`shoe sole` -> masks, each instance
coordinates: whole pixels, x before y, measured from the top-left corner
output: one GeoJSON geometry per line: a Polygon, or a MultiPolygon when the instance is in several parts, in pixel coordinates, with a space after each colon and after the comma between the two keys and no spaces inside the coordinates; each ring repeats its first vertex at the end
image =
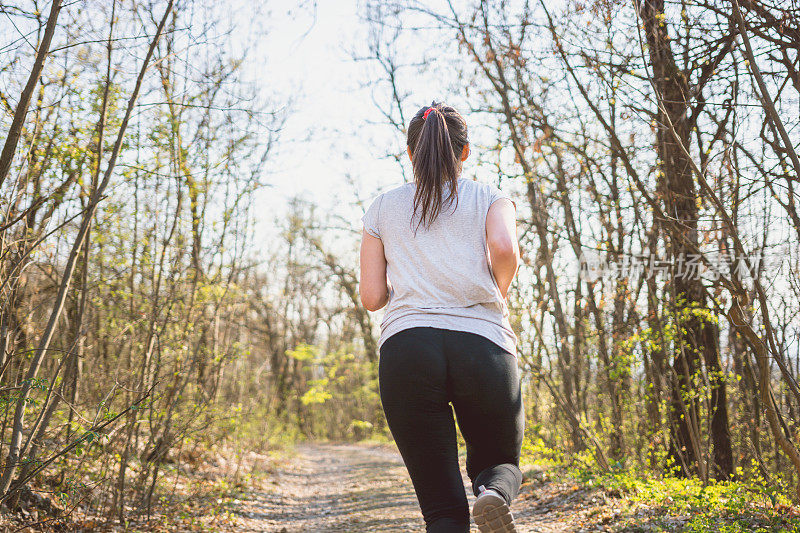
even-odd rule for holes
{"type": "Polygon", "coordinates": [[[491,494],[488,494],[479,498],[475,503],[473,507],[473,518],[481,533],[517,533],[517,529],[515,528],[514,519],[509,507],[503,499],[491,494]]]}

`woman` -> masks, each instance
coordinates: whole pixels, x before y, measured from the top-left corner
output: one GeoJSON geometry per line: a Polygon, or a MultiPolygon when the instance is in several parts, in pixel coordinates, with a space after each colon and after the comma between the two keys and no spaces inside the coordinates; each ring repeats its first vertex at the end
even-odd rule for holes
{"type": "Polygon", "coordinates": [[[481,532],[516,532],[509,506],[523,481],[519,466],[524,420],[516,355],[516,337],[509,324],[506,294],[518,267],[519,255],[515,223],[515,203],[497,188],[459,177],[462,165],[470,154],[466,123],[454,108],[436,102],[419,110],[408,125],[407,146],[415,180],[377,196],[363,217],[360,292],[362,304],[372,312],[388,304],[381,326],[379,369],[380,396],[387,423],[411,477],[428,532],[469,532],[469,510],[458,462],[454,414],[467,446],[467,471],[476,499],[472,515],[481,532]]]}

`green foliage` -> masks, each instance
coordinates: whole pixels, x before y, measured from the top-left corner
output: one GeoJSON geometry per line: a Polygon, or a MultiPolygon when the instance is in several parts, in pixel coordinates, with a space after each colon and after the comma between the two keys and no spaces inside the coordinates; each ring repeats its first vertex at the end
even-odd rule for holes
{"type": "Polygon", "coordinates": [[[318,352],[316,347],[303,343],[297,346],[294,350],[287,350],[286,355],[299,361],[310,361],[318,357],[318,352]]]}
{"type": "Polygon", "coordinates": [[[526,426],[521,451],[521,462],[535,462],[537,465],[549,467],[559,467],[564,465],[565,457],[563,453],[548,446],[541,435],[543,424],[533,424],[526,426]]]}
{"type": "Polygon", "coordinates": [[[326,400],[333,398],[332,394],[325,389],[329,384],[329,378],[323,378],[316,380],[310,380],[309,383],[310,388],[301,396],[301,401],[304,405],[325,403],[326,400]]]}
{"type": "Polygon", "coordinates": [[[718,318],[712,309],[702,308],[695,302],[690,302],[687,306],[685,298],[678,298],[676,305],[671,313],[666,313],[658,330],[648,327],[644,327],[621,343],[622,351],[634,355],[638,346],[640,350],[651,352],[661,351],[666,352],[673,352],[682,348],[681,344],[687,333],[685,328],[686,324],[695,321],[705,322],[711,324],[718,324],[718,318]]]}
{"type": "Polygon", "coordinates": [[[361,439],[373,436],[378,422],[383,416],[379,408],[376,365],[357,356],[345,347],[326,353],[314,345],[301,344],[285,353],[301,364],[301,373],[305,379],[297,385],[298,400],[295,422],[306,437],[361,439]]]}
{"type": "Polygon", "coordinates": [[[602,490],[608,497],[621,499],[613,507],[622,511],[619,525],[626,531],[743,532],[800,531],[800,515],[797,509],[790,506],[790,487],[763,479],[756,468],[746,470],[740,467],[736,472],[737,481],[712,481],[704,485],[700,479],[655,474],[647,469],[614,467],[606,471],[598,468],[588,452],[572,454],[546,446],[532,430],[523,443],[522,466],[549,470],[552,476],[580,483],[584,487],[602,490]],[[646,515],[647,529],[643,529],[642,517],[646,515]],[[648,510],[643,516],[642,509],[648,510]]]}

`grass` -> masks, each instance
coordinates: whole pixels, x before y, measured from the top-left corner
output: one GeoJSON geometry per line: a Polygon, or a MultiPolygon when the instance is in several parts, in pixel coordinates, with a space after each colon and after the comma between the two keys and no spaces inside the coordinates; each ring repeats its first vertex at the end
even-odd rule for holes
{"type": "Polygon", "coordinates": [[[583,501],[582,518],[587,530],[638,532],[708,532],[733,533],[800,532],[800,509],[791,503],[789,487],[775,481],[767,482],[750,471],[738,470],[737,481],[711,481],[705,484],[699,478],[685,478],[637,468],[626,468],[617,464],[609,470],[599,469],[589,454],[579,454],[567,457],[564,453],[546,447],[543,442],[526,439],[523,449],[523,469],[529,478],[576,486],[585,491],[586,496],[583,501]]]}

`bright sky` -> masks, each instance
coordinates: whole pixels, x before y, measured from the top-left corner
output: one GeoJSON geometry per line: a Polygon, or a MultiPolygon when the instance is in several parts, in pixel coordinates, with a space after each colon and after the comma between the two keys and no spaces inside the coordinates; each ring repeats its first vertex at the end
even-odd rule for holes
{"type": "MultiPolygon", "coordinates": [[[[282,219],[288,199],[297,194],[352,221],[355,230],[360,230],[359,218],[362,212],[355,202],[361,200],[364,208],[380,189],[402,183],[403,178],[397,163],[385,158],[389,147],[402,149],[404,141],[389,124],[383,124],[372,97],[375,88],[368,85],[371,68],[366,62],[353,60],[353,55],[365,56],[369,29],[363,18],[363,0],[322,0],[317,6],[294,12],[276,11],[268,35],[254,52],[251,63],[266,66],[265,70],[255,74],[266,93],[293,94],[295,99],[270,168],[271,174],[266,180],[275,186],[260,192],[257,202],[262,216],[260,231],[267,237],[274,232],[274,218],[282,219]],[[347,175],[352,176],[358,191],[348,184],[347,175]]],[[[434,98],[441,98],[445,88],[439,81],[421,74],[414,87],[427,95],[414,105],[422,105],[434,98]]],[[[388,94],[378,93],[380,100],[388,103],[388,94]]],[[[408,117],[414,114],[417,108],[403,110],[408,117]]]]}
{"type": "Polygon", "coordinates": [[[266,93],[276,92],[294,97],[285,127],[281,134],[276,154],[269,166],[270,175],[266,180],[275,186],[260,192],[258,201],[264,231],[269,232],[274,217],[282,218],[287,201],[296,194],[313,201],[324,209],[335,209],[343,214],[347,212],[346,205],[356,200],[355,193],[347,185],[345,177],[349,172],[363,187],[359,195],[365,202],[378,189],[401,179],[396,164],[381,159],[373,145],[391,142],[393,133],[390,127],[378,128],[364,126],[369,119],[376,119],[368,88],[361,87],[366,79],[367,64],[353,61],[351,54],[366,40],[367,27],[359,18],[356,0],[321,1],[315,10],[310,8],[294,13],[276,13],[275,27],[254,53],[254,63],[267,65],[265,75],[258,77],[266,93]],[[359,128],[369,129],[371,135],[358,135],[359,128]],[[383,140],[376,139],[383,129],[383,140]]]}

